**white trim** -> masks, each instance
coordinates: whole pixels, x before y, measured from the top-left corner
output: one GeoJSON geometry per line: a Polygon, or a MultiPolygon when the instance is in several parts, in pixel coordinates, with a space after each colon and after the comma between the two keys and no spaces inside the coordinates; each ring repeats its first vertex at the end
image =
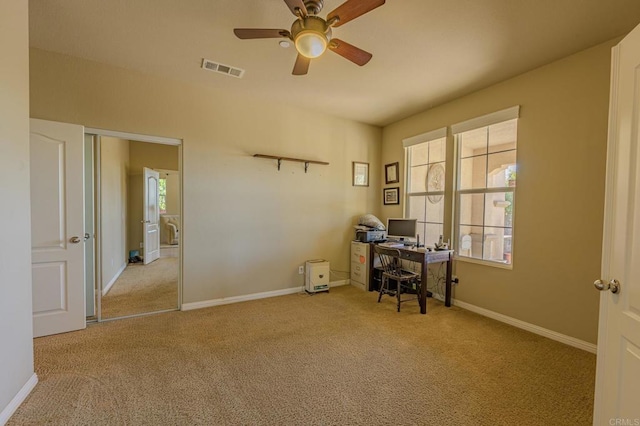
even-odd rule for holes
{"type": "Polygon", "coordinates": [[[488,114],[457,123],[450,126],[452,133],[456,134],[482,127],[488,126],[494,124],[513,119],[519,118],[519,113],[520,105],[512,107],[488,114]]]}
{"type": "Polygon", "coordinates": [[[199,309],[222,305],[242,302],[267,298],[300,293],[304,291],[303,286],[296,286],[296,287],[279,290],[243,295],[197,302],[183,303],[181,309],[183,311],[199,309]]]}
{"type": "Polygon", "coordinates": [[[442,128],[438,129],[418,135],[403,139],[403,147],[406,148],[415,145],[446,137],[446,133],[447,131],[446,126],[442,128]]]}
{"type": "Polygon", "coordinates": [[[350,284],[350,280],[348,279],[346,280],[342,280],[330,282],[329,287],[330,285],[330,288],[336,287],[343,286],[350,284]]]}
{"type": "Polygon", "coordinates": [[[109,283],[103,288],[102,292],[102,296],[105,296],[117,280],[122,273],[123,273],[126,268],[128,264],[125,262],[118,272],[115,275],[109,283]]]}
{"type": "Polygon", "coordinates": [[[485,266],[501,268],[507,270],[513,270],[513,262],[510,264],[497,261],[494,261],[476,258],[465,256],[458,254],[454,254],[454,260],[457,261],[472,263],[485,266]]]}
{"type": "Polygon", "coordinates": [[[35,372],[32,375],[16,395],[9,403],[0,413],[0,425],[5,425],[18,408],[24,401],[35,387],[38,382],[38,378],[35,372]]]}
{"type": "MultiPolygon", "coordinates": [[[[181,310],[186,311],[205,308],[254,300],[300,293],[304,293],[304,286],[297,286],[295,287],[272,291],[256,293],[225,298],[215,299],[205,301],[186,303],[182,303],[181,310]]],[[[334,281],[329,284],[330,288],[340,286],[347,285],[350,280],[343,280],[341,281],[334,281]]]]}
{"type": "Polygon", "coordinates": [[[171,309],[167,309],[155,311],[141,313],[139,314],[134,314],[121,316],[109,318],[102,318],[100,322],[105,322],[118,320],[131,318],[135,318],[147,316],[164,313],[179,311],[181,309],[177,308],[173,308],[171,309]]]}
{"type": "Polygon", "coordinates": [[[456,306],[513,326],[539,335],[595,354],[597,350],[597,345],[569,336],[529,323],[492,311],[464,302],[455,299],[452,303],[456,306]]]}
{"type": "Polygon", "coordinates": [[[101,129],[85,127],[84,133],[102,136],[145,142],[169,145],[182,145],[182,140],[180,139],[164,137],[138,134],[133,133],[123,132],[101,129]]]}
{"type": "MultiPolygon", "coordinates": [[[[101,161],[101,138],[96,136],[92,136],[94,147],[94,190],[95,188],[94,196],[95,208],[94,212],[95,216],[94,222],[95,254],[94,274],[96,282],[96,294],[100,296],[103,285],[102,276],[102,195],[101,186],[102,172],[100,167],[101,161]]],[[[102,318],[102,296],[96,298],[97,300],[97,321],[100,322],[102,318]]]]}

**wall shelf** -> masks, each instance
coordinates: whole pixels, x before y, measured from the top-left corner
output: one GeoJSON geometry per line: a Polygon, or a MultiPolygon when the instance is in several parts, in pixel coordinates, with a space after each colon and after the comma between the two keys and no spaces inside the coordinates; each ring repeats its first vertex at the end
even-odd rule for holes
{"type": "Polygon", "coordinates": [[[329,165],[329,163],[320,161],[312,160],[301,159],[288,157],[269,155],[263,154],[254,154],[254,157],[259,158],[273,159],[277,160],[278,170],[280,170],[281,165],[282,161],[286,161],[299,162],[304,163],[305,167],[305,172],[306,174],[310,163],[311,164],[329,165]]]}

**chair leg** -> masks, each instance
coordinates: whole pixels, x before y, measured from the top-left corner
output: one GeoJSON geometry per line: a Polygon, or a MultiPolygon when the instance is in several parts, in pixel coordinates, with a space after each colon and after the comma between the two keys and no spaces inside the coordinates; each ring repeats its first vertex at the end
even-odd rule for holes
{"type": "Polygon", "coordinates": [[[386,277],[383,276],[382,278],[380,287],[379,292],[378,303],[380,303],[386,283],[388,282],[386,277]]]}
{"type": "Polygon", "coordinates": [[[397,284],[396,294],[397,298],[397,312],[400,312],[401,298],[401,282],[400,280],[396,280],[397,284]]]}

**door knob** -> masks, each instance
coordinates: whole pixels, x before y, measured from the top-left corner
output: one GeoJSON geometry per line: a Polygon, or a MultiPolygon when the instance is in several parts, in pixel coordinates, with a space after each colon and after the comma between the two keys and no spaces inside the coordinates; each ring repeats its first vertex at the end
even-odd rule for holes
{"type": "Polygon", "coordinates": [[[621,285],[619,281],[615,279],[610,280],[607,284],[603,280],[599,279],[594,282],[594,284],[595,288],[600,291],[604,291],[611,290],[612,293],[616,294],[620,291],[621,287],[621,285]]]}
{"type": "Polygon", "coordinates": [[[77,236],[75,236],[71,238],[70,239],[69,241],[74,244],[77,244],[84,240],[77,236]]]}

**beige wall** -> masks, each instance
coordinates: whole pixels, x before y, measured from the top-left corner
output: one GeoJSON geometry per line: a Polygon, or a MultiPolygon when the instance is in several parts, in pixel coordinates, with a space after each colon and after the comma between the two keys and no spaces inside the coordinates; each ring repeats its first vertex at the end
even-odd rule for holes
{"type": "MultiPolygon", "coordinates": [[[[591,284],[600,274],[608,105],[610,58],[611,41],[475,93],[393,124],[384,129],[382,164],[403,160],[402,139],[516,105],[522,105],[518,127],[518,178],[515,204],[513,270],[507,270],[460,261],[456,262],[456,272],[461,280],[453,295],[459,300],[570,336],[592,343],[596,343],[598,318],[598,295],[591,284]]],[[[402,207],[383,206],[382,217],[399,217],[402,213],[402,207]]],[[[451,195],[453,171],[450,166],[447,170],[447,196],[451,195]]],[[[445,232],[451,229],[451,209],[446,214],[445,232]]],[[[448,159],[453,160],[453,140],[449,136],[448,159]]]]}
{"type": "MultiPolygon", "coordinates": [[[[177,171],[173,171],[169,173],[163,173],[166,180],[166,214],[171,215],[180,215],[180,177],[177,171]]],[[[161,178],[163,175],[161,172],[161,178]]]]}
{"type": "Polygon", "coordinates": [[[131,141],[130,146],[130,174],[142,174],[143,167],[156,169],[179,170],[179,148],[176,146],[136,141],[131,141]]]}
{"type": "MultiPolygon", "coordinates": [[[[349,245],[358,216],[367,213],[377,214],[381,203],[380,176],[372,172],[370,187],[351,187],[351,161],[370,162],[372,171],[380,168],[381,128],[254,98],[248,92],[246,96],[232,96],[223,91],[217,91],[39,50],[31,50],[31,113],[33,117],[82,124],[92,127],[183,139],[183,204],[184,302],[194,302],[288,288],[303,284],[303,277],[297,274],[298,265],[309,259],[324,258],[330,261],[333,270],[345,272],[331,275],[332,280],[349,278],[349,245]],[[274,160],[253,158],[255,152],[326,161],[330,166],[312,165],[306,175],[302,163],[284,162],[279,172],[274,160]]],[[[242,85],[241,79],[230,83],[242,85]]]]}
{"type": "Polygon", "coordinates": [[[104,290],[113,281],[126,266],[128,257],[127,246],[127,199],[129,155],[129,140],[107,137],[101,137],[100,148],[100,190],[101,204],[100,208],[101,228],[100,232],[101,240],[101,249],[102,285],[104,290]]]}
{"type": "Polygon", "coordinates": [[[2,236],[3,243],[0,247],[0,334],[1,338],[0,363],[0,424],[10,412],[6,408],[34,373],[32,330],[30,196],[29,149],[29,106],[28,3],[21,0],[3,0],[0,4],[0,55],[3,59],[0,68],[0,185],[2,236]]]}

